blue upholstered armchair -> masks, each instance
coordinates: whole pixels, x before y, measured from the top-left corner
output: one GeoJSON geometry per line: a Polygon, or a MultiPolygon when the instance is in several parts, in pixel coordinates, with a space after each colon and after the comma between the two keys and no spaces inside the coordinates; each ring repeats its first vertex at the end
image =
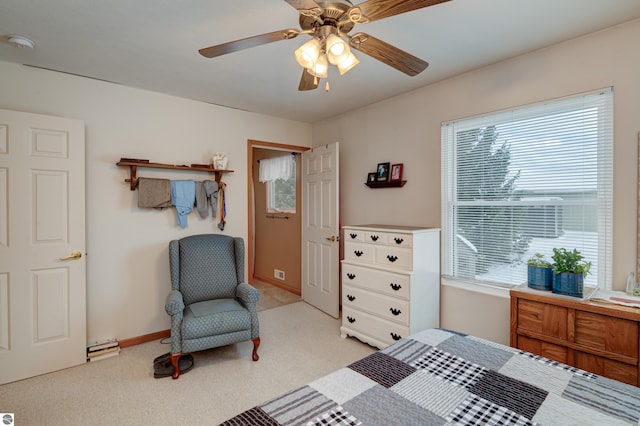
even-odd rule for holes
{"type": "Polygon", "coordinates": [[[174,368],[173,378],[177,379],[180,375],[179,360],[182,354],[226,345],[249,340],[253,341],[253,361],[259,360],[257,350],[260,343],[259,332],[259,325],[256,306],[260,294],[258,290],[244,282],[244,239],[216,234],[190,236],[169,242],[169,252],[172,289],[166,300],[165,310],[171,317],[171,362],[174,368]]]}

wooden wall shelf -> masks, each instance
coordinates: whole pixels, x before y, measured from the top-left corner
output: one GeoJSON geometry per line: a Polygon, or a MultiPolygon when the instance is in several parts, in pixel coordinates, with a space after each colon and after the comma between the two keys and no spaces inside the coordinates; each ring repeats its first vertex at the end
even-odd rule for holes
{"type": "Polygon", "coordinates": [[[124,180],[130,184],[130,188],[132,191],[136,189],[138,184],[137,168],[152,168],[159,169],[182,170],[186,170],[202,172],[214,173],[216,182],[220,183],[221,178],[223,173],[230,173],[234,170],[216,170],[210,165],[200,164],[182,165],[178,165],[148,162],[147,160],[132,160],[122,159],[115,165],[123,167],[129,167],[130,171],[130,178],[124,180]]]}
{"type": "Polygon", "coordinates": [[[398,187],[402,187],[406,184],[407,180],[402,180],[398,181],[376,182],[367,182],[364,184],[371,188],[381,188],[398,187]]]}

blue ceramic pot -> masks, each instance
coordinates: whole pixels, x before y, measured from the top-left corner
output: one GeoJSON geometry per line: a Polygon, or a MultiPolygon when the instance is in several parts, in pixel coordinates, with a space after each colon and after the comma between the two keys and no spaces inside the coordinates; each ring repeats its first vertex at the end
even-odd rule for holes
{"type": "Polygon", "coordinates": [[[528,287],[539,290],[552,290],[552,281],[553,269],[534,266],[528,266],[528,287]]]}
{"type": "Polygon", "coordinates": [[[554,293],[583,298],[583,285],[584,275],[566,272],[556,274],[554,272],[552,282],[552,292],[554,293]]]}

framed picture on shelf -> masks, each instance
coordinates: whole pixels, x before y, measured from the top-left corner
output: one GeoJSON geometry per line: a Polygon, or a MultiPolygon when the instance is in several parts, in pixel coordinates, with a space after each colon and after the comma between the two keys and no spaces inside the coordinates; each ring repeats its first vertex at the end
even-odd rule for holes
{"type": "Polygon", "coordinates": [[[379,163],[377,167],[376,181],[379,182],[386,182],[390,179],[389,178],[390,163],[388,162],[384,163],[379,163]]]}
{"type": "Polygon", "coordinates": [[[402,179],[403,167],[403,163],[398,163],[400,164],[393,164],[391,167],[390,181],[394,182],[401,181],[402,179]]]}
{"type": "Polygon", "coordinates": [[[368,172],[367,182],[376,182],[377,175],[376,172],[370,172],[369,174],[368,172]]]}

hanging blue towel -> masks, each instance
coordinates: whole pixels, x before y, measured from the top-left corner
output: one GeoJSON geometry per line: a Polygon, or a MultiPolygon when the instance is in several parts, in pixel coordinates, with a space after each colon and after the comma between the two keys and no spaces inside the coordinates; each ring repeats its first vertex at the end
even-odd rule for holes
{"type": "Polygon", "coordinates": [[[182,180],[178,181],[171,181],[171,191],[172,203],[175,207],[177,212],[177,223],[183,228],[187,226],[187,214],[192,211],[195,200],[195,184],[193,180],[182,180]]]}

